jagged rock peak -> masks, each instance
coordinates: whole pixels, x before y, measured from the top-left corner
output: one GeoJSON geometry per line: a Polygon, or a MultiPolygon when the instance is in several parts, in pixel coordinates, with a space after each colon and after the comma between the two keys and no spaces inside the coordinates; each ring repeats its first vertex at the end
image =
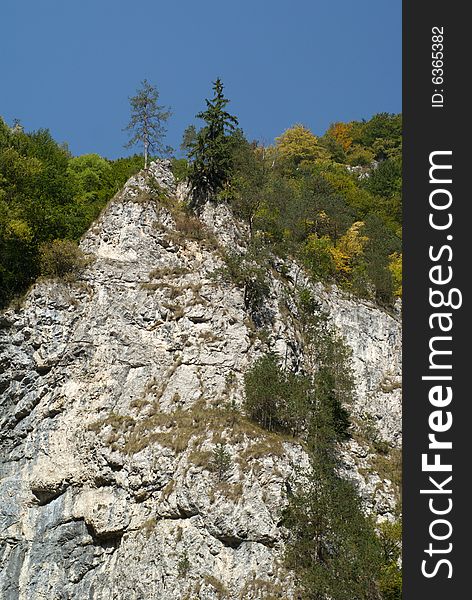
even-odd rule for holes
{"type": "Polygon", "coordinates": [[[172,194],[176,192],[177,185],[171,169],[171,161],[166,159],[160,159],[151,162],[146,170],[142,170],[136,175],[130,178],[127,182],[124,189],[129,196],[133,198],[133,191],[151,190],[150,182],[154,182],[168,192],[172,194]]]}

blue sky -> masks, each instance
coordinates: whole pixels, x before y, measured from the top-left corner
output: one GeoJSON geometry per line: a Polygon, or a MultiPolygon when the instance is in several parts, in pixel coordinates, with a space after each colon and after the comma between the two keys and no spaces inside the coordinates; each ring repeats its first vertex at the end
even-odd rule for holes
{"type": "Polygon", "coordinates": [[[367,118],[376,112],[401,112],[401,0],[395,0],[240,0],[232,2],[224,0],[1,0],[0,13],[2,32],[0,39],[0,115],[10,123],[18,117],[27,130],[47,127],[58,141],[66,141],[74,154],[95,152],[113,159],[130,153],[122,147],[127,137],[122,130],[129,118],[128,97],[134,94],[141,80],[147,78],[159,89],[161,103],[172,106],[173,116],[169,122],[167,143],[178,149],[184,128],[194,121],[194,115],[204,107],[204,98],[211,95],[211,83],[218,75],[223,79],[231,110],[237,116],[248,137],[268,142],[294,123],[301,122],[318,134],[324,132],[331,122],[367,118]]]}

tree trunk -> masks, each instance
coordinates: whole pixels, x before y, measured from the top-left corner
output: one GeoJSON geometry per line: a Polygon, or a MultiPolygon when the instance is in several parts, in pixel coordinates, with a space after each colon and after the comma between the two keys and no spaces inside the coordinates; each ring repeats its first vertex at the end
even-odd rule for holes
{"type": "Polygon", "coordinates": [[[147,171],[148,159],[149,136],[148,116],[146,112],[144,115],[143,137],[144,151],[144,167],[147,171]]]}

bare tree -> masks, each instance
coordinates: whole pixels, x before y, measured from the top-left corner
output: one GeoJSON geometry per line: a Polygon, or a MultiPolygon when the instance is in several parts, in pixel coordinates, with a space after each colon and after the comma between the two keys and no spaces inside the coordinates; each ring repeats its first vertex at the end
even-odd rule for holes
{"type": "Polygon", "coordinates": [[[141,87],[137,90],[137,94],[129,98],[131,110],[131,119],[125,130],[130,132],[130,138],[125,147],[130,148],[139,143],[143,145],[144,165],[147,169],[149,152],[152,151],[164,153],[168,152],[169,148],[164,146],[164,141],[166,133],[166,129],[165,124],[171,115],[171,112],[168,107],[158,105],[159,91],[145,79],[141,83],[141,87]]]}

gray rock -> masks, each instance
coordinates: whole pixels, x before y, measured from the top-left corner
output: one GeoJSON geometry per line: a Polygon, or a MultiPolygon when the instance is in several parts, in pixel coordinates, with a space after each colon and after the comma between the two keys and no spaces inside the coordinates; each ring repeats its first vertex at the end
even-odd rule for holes
{"type": "MultiPolygon", "coordinates": [[[[401,325],[398,317],[336,290],[311,285],[299,267],[288,263],[289,279],[274,279],[266,308],[270,316],[264,341],[248,320],[241,289],[213,277],[222,264],[217,246],[244,252],[245,226],[235,221],[226,207],[207,205],[201,216],[209,242],[179,234],[171,211],[152,199],[155,192],[142,173],[128,181],[83,238],[81,248],[95,259],[76,283],[37,282],[18,313],[8,310],[0,315],[0,557],[0,597],[8,600],[55,599],[126,600],[204,598],[264,598],[272,590],[283,589],[283,598],[293,598],[292,578],[282,567],[285,533],[279,522],[286,500],[286,483],[308,459],[298,443],[274,442],[231,412],[243,402],[243,374],[269,346],[290,365],[302,365],[303,354],[295,324],[280,307],[282,299],[293,297],[296,281],[311,287],[352,349],[357,386],[354,414],[360,419],[373,417],[379,437],[394,447],[400,444],[401,325]],[[213,448],[222,439],[232,459],[225,479],[220,482],[211,465],[213,448]]],[[[391,519],[395,502],[392,482],[371,471],[366,477],[372,452],[365,444],[353,442],[344,449],[346,474],[357,482],[367,510],[391,519]]],[[[185,187],[178,188],[165,161],[149,165],[155,182],[169,194],[185,195],[185,187]]]]}

